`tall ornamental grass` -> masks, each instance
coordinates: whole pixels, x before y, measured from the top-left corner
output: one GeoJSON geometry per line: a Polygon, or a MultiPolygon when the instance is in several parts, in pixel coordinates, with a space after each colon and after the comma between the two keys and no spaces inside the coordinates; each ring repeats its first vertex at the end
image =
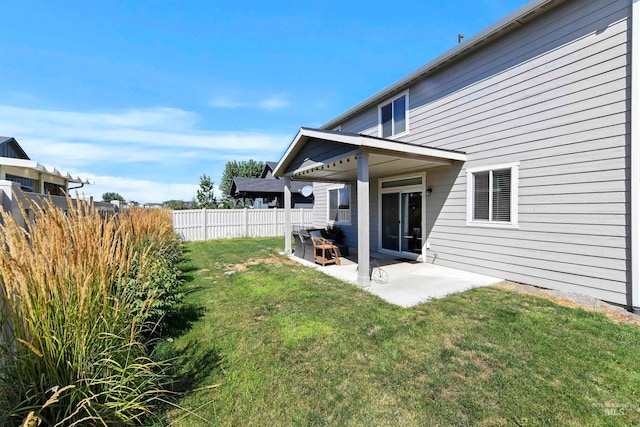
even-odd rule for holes
{"type": "Polygon", "coordinates": [[[139,425],[150,421],[154,408],[166,395],[166,364],[150,359],[148,351],[149,312],[162,297],[161,290],[145,289],[152,286],[153,267],[166,250],[176,257],[176,238],[171,229],[171,220],[167,213],[150,210],[138,210],[104,219],[86,203],[69,201],[68,214],[45,201],[42,207],[31,205],[35,218],[26,231],[8,214],[1,212],[0,243],[4,248],[0,253],[0,319],[4,338],[0,340],[0,425],[39,424],[59,426],[88,425],[139,425]]]}

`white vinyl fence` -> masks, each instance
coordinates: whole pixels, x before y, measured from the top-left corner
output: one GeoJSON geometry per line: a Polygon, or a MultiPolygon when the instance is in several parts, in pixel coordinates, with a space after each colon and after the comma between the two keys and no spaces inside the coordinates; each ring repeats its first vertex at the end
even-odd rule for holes
{"type": "MultiPolygon", "coordinates": [[[[184,241],[195,241],[245,237],[267,237],[284,236],[285,209],[201,209],[197,210],[173,210],[173,223],[174,229],[184,241]]],[[[291,209],[291,223],[293,228],[311,228],[313,224],[313,211],[309,209],[291,209]]]]}

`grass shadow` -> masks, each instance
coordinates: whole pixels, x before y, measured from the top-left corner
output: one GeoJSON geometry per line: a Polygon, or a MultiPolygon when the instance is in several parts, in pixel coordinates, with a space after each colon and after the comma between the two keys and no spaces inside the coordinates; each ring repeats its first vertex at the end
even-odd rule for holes
{"type": "Polygon", "coordinates": [[[221,369],[222,361],[219,350],[214,348],[204,349],[199,345],[197,341],[192,341],[180,351],[175,352],[172,356],[174,364],[177,368],[174,378],[173,389],[175,392],[183,394],[196,389],[201,385],[204,384],[206,379],[215,372],[221,369]]]}
{"type": "Polygon", "coordinates": [[[173,311],[166,316],[164,320],[164,325],[163,336],[168,337],[175,338],[182,335],[192,328],[193,323],[197,321],[204,316],[205,311],[205,307],[194,304],[185,304],[173,311]]]}

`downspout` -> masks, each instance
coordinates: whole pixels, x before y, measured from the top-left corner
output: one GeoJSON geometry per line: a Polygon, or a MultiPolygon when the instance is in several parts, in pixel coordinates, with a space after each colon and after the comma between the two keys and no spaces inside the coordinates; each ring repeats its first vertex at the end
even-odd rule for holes
{"type": "Polygon", "coordinates": [[[68,191],[75,190],[83,188],[85,184],[83,183],[81,183],[81,185],[77,187],[72,187],[68,188],[68,191]]]}
{"type": "Polygon", "coordinates": [[[635,313],[640,313],[640,193],[640,78],[640,0],[632,0],[631,27],[631,108],[630,116],[631,128],[631,172],[630,183],[631,201],[630,212],[631,244],[630,259],[631,266],[629,291],[630,295],[629,309],[635,313]]]}

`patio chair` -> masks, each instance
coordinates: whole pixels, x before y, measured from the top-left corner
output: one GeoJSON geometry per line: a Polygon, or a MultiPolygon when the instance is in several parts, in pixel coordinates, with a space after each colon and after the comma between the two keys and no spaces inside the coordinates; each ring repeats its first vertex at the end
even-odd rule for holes
{"type": "Polygon", "coordinates": [[[314,262],[323,265],[335,263],[336,265],[340,265],[339,253],[337,246],[327,239],[323,237],[320,231],[310,231],[309,234],[313,242],[314,252],[314,262]]]}

